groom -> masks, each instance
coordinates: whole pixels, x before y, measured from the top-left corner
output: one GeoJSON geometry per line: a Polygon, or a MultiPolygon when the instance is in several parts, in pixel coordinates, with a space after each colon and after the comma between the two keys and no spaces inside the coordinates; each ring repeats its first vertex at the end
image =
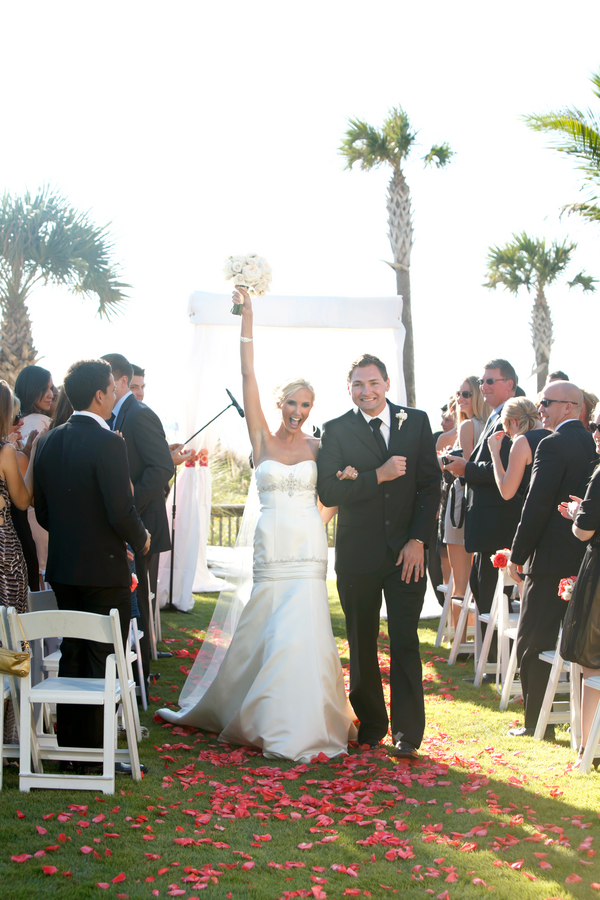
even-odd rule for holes
{"type": "Polygon", "coordinates": [[[345,615],[350,652],[350,701],[360,722],[359,741],[376,747],[388,731],[388,719],[377,656],[377,644],[382,591],[386,600],[390,641],[390,698],[393,756],[415,759],[424,733],[425,719],[418,626],[426,588],[425,550],[433,536],[440,497],[440,473],[427,414],[417,409],[403,409],[387,401],[390,383],[384,363],[375,356],[364,354],[352,364],[348,377],[349,391],[356,408],[325,424],[318,459],[318,493],[325,507],[339,506],[336,545],[337,588],[345,615]],[[340,480],[341,473],[350,465],[358,472],[353,478],[340,480]]]}

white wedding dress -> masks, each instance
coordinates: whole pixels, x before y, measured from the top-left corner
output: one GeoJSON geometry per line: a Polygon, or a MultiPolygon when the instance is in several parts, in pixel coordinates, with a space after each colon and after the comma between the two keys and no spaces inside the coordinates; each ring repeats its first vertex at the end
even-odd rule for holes
{"type": "MultiPolygon", "coordinates": [[[[193,686],[192,705],[185,705],[180,712],[161,708],[160,715],[168,721],[187,724],[218,733],[221,741],[258,747],[266,757],[305,761],[321,753],[330,758],[347,751],[348,740],[356,739],[352,710],[346,697],[340,659],[332,631],[326,586],[327,538],[316,503],[317,464],[312,459],[289,466],[274,460],[266,460],[257,467],[256,478],[261,508],[254,539],[253,589],[214,677],[207,678],[206,690],[193,686]]],[[[180,702],[186,704],[185,688],[180,702]]]]}

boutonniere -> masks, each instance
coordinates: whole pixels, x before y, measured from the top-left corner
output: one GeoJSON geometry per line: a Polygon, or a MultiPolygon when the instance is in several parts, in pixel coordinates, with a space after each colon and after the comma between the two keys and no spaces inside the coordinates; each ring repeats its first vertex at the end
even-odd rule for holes
{"type": "Polygon", "coordinates": [[[404,422],[408,418],[407,413],[404,409],[400,409],[400,410],[395,416],[398,421],[398,430],[400,430],[404,422]]]}

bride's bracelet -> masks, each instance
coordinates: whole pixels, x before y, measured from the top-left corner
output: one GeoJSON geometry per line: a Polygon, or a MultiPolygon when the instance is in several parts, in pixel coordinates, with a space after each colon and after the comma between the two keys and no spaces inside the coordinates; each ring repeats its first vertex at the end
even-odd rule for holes
{"type": "Polygon", "coordinates": [[[253,342],[253,338],[250,338],[242,336],[240,337],[240,341],[244,343],[248,343],[253,342]]]}

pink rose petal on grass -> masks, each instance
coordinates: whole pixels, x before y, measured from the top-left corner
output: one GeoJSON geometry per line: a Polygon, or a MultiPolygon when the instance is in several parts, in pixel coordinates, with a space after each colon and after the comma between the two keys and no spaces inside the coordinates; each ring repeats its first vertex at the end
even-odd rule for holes
{"type": "Polygon", "coordinates": [[[299,850],[307,850],[312,849],[313,845],[312,841],[307,843],[301,843],[297,845],[299,850]]]}
{"type": "Polygon", "coordinates": [[[18,863],[22,863],[32,858],[32,854],[22,853],[23,854],[16,855],[11,857],[11,861],[18,863]]]}
{"type": "Polygon", "coordinates": [[[81,852],[86,855],[93,852],[93,848],[86,845],[85,845],[80,848],[81,852]]]}
{"type": "Polygon", "coordinates": [[[255,861],[250,861],[248,862],[244,862],[241,868],[243,870],[248,870],[252,869],[255,865],[255,861]]]}
{"type": "Polygon", "coordinates": [[[55,866],[43,866],[42,869],[43,873],[47,875],[53,875],[57,873],[59,869],[55,866]]]}
{"type": "Polygon", "coordinates": [[[39,835],[43,835],[47,834],[47,829],[42,827],[43,826],[36,825],[36,829],[39,835]]]}
{"type": "Polygon", "coordinates": [[[123,882],[126,878],[125,872],[121,872],[116,876],[112,879],[112,883],[119,883],[123,882]]]}
{"type": "Polygon", "coordinates": [[[96,883],[96,886],[102,889],[108,889],[110,885],[107,883],[96,883]]]}
{"type": "Polygon", "coordinates": [[[580,882],[583,880],[582,877],[574,873],[570,874],[565,880],[565,884],[572,884],[580,882]]]}

